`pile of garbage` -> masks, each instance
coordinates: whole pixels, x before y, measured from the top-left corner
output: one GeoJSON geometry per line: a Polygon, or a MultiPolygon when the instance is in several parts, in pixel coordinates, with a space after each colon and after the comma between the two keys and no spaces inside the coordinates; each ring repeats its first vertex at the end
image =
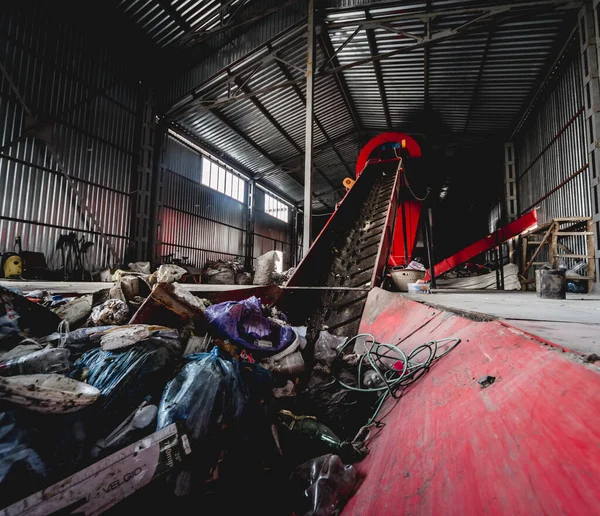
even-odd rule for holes
{"type": "MultiPolygon", "coordinates": [[[[306,327],[292,327],[283,313],[263,305],[257,297],[214,304],[194,296],[176,281],[183,273],[175,266],[163,266],[151,276],[144,270],[132,274],[118,273],[114,287],[91,295],[64,299],[42,291],[20,294],[0,287],[0,507],[16,504],[12,510],[20,512],[43,498],[45,504],[58,512],[76,501],[69,496],[87,496],[86,509],[104,510],[154,479],[173,496],[200,496],[208,508],[217,492],[232,482],[248,482],[250,478],[279,483],[278,495],[263,505],[263,514],[338,514],[359,483],[358,475],[352,464],[367,453],[362,441],[354,439],[371,411],[374,399],[332,385],[332,368],[342,339],[323,331],[309,336],[306,327]],[[131,471],[115,483],[115,473],[105,485],[97,472],[109,468],[115,456],[131,461],[131,471]],[[73,491],[71,485],[85,476],[86,482],[73,491]],[[140,449],[148,454],[141,466],[140,449]],[[138,476],[145,481],[128,482],[138,476]]],[[[239,500],[219,500],[218,507],[233,511],[239,500]]],[[[143,495],[152,498],[154,488],[143,495]]]]}
{"type": "Polygon", "coordinates": [[[178,282],[186,271],[175,265],[163,265],[153,273],[142,263],[133,272],[117,271],[113,287],[91,294],[67,299],[42,291],[23,293],[0,288],[0,508],[10,506],[9,514],[27,514],[43,506],[39,513],[100,513],[122,500],[122,508],[140,495],[155,510],[189,506],[189,496],[207,514],[233,514],[247,510],[248,496],[231,496],[233,486],[240,486],[260,501],[260,514],[338,515],[361,481],[354,464],[365,456],[371,429],[385,400],[420,377],[437,358],[437,343],[425,344],[410,354],[389,354],[394,347],[357,336],[349,340],[328,332],[326,328],[291,325],[286,314],[254,297],[215,304],[195,296],[178,282]]]}

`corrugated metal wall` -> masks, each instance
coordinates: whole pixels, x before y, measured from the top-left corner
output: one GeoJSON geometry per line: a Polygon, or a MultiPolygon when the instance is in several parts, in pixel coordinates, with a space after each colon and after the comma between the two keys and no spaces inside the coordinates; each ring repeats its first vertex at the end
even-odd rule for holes
{"type": "Polygon", "coordinates": [[[583,106],[584,105],[580,63],[576,44],[572,44],[567,50],[558,68],[548,84],[534,111],[520,130],[515,139],[515,147],[517,162],[519,209],[522,213],[537,205],[539,219],[544,222],[554,217],[577,216],[590,216],[591,209],[589,177],[586,172],[587,156],[585,145],[583,106]]]}
{"type": "Polygon", "coordinates": [[[98,266],[120,263],[125,253],[129,233],[130,179],[133,157],[137,102],[136,82],[130,71],[107,52],[96,47],[81,28],[60,18],[55,12],[52,2],[24,2],[14,12],[4,11],[0,17],[0,59],[20,94],[38,120],[53,120],[54,145],[60,153],[67,172],[71,175],[90,209],[111,241],[118,258],[112,256],[87,216],[83,215],[74,195],[42,140],[30,137],[8,145],[22,134],[25,122],[25,112],[5,77],[0,77],[0,250],[11,248],[16,236],[22,236],[24,250],[44,252],[50,268],[61,266],[60,254],[54,249],[60,234],[74,231],[95,243],[88,255],[88,262],[98,266]]]}
{"type": "Polygon", "coordinates": [[[199,153],[169,135],[165,155],[166,172],[164,181],[163,208],[160,239],[161,256],[172,254],[177,258],[188,257],[190,263],[202,268],[206,261],[220,259],[229,260],[238,258],[243,263],[246,222],[246,207],[238,201],[204,185],[200,184],[202,159],[199,153]]]}
{"type": "MultiPolygon", "coordinates": [[[[514,140],[517,163],[518,193],[519,209],[522,214],[534,207],[538,208],[538,220],[542,223],[557,217],[592,216],[592,211],[585,134],[584,103],[580,60],[575,36],[544,88],[533,110],[520,128],[514,140]]],[[[571,237],[563,243],[576,254],[588,254],[583,238],[571,237]]]]}
{"type": "MultiPolygon", "coordinates": [[[[176,258],[188,257],[190,263],[202,268],[207,260],[223,259],[227,260],[236,259],[244,263],[247,221],[247,205],[201,184],[201,175],[202,159],[200,153],[169,135],[165,155],[166,172],[164,184],[163,203],[161,222],[160,247],[162,257],[173,253],[176,258]]],[[[289,267],[292,259],[290,225],[264,213],[264,192],[257,188],[256,195],[254,250],[253,257],[256,258],[265,252],[276,249],[284,251],[284,265],[289,267]]]]}

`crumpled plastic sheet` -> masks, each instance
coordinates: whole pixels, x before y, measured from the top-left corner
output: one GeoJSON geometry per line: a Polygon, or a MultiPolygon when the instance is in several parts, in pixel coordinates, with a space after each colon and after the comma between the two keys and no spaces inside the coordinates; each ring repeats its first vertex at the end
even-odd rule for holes
{"type": "Polygon", "coordinates": [[[262,313],[260,300],[254,296],[240,302],[226,302],[213,305],[206,309],[205,314],[208,322],[212,324],[231,341],[248,349],[268,353],[277,353],[288,347],[297,337],[290,326],[282,326],[263,316],[262,313]],[[273,347],[263,347],[256,344],[256,340],[269,340],[273,343],[273,347]]]}
{"type": "Polygon", "coordinates": [[[101,305],[94,307],[91,314],[90,319],[95,326],[118,325],[126,323],[129,318],[129,309],[126,303],[119,299],[109,299],[101,305]]]}
{"type": "Polygon", "coordinates": [[[162,264],[156,272],[156,276],[157,282],[162,283],[160,282],[172,283],[179,280],[183,275],[187,274],[187,270],[183,268],[173,264],[162,264]]]}
{"type": "MultiPolygon", "coordinates": [[[[124,325],[122,326],[111,325],[107,326],[89,327],[74,330],[65,334],[55,333],[51,334],[46,337],[45,342],[57,347],[63,345],[71,351],[71,360],[75,361],[87,351],[100,346],[102,339],[105,335],[113,330],[121,331],[133,325],[124,325]]],[[[147,325],[152,337],[161,338],[174,341],[174,343],[179,342],[179,332],[176,330],[159,326],[147,325]]]]}
{"type": "Polygon", "coordinates": [[[292,474],[292,481],[302,485],[305,489],[305,495],[308,499],[309,509],[303,516],[336,516],[340,514],[343,508],[358,486],[358,476],[354,467],[350,465],[344,465],[339,457],[333,454],[327,454],[306,462],[296,468],[292,474]]]}
{"type": "Polygon", "coordinates": [[[29,336],[42,337],[56,330],[60,322],[60,318],[50,310],[38,304],[32,302],[12,290],[0,287],[0,344],[2,348],[6,350],[10,349],[19,343],[23,336],[29,336]]]}
{"type": "Polygon", "coordinates": [[[330,366],[338,354],[339,347],[340,348],[346,340],[346,337],[339,337],[326,331],[321,331],[315,345],[314,357],[317,361],[330,366]]]}
{"type": "Polygon", "coordinates": [[[69,356],[71,351],[65,348],[57,348],[47,347],[43,349],[34,351],[25,355],[6,360],[0,361],[0,376],[8,376],[32,374],[66,373],[70,368],[69,356]]]}

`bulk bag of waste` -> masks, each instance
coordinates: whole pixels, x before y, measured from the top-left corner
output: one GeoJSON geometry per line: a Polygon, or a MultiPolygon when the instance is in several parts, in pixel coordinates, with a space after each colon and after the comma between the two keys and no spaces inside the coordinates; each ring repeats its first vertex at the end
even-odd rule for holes
{"type": "Polygon", "coordinates": [[[103,417],[107,424],[113,424],[112,418],[121,421],[147,397],[159,399],[164,387],[173,374],[180,361],[181,347],[179,340],[156,337],[152,337],[128,348],[112,351],[105,351],[98,347],[86,352],[75,363],[75,376],[87,375],[87,382],[101,391],[101,398],[98,403],[102,411],[103,417]]]}
{"type": "Polygon", "coordinates": [[[205,315],[208,321],[227,339],[250,350],[263,352],[267,354],[277,353],[288,347],[297,338],[291,326],[283,326],[262,314],[260,300],[254,296],[240,302],[226,302],[213,305],[206,308],[205,315]]]}
{"type": "Polygon", "coordinates": [[[182,472],[177,479],[176,494],[187,494],[191,486],[192,478],[196,482],[204,482],[212,467],[217,463],[224,438],[224,430],[240,418],[249,399],[249,395],[241,376],[239,366],[236,361],[225,356],[216,346],[210,353],[191,354],[186,357],[188,362],[174,379],[165,388],[158,412],[157,431],[175,422],[183,420],[187,434],[191,441],[194,458],[189,470],[182,472]]]}
{"type": "Polygon", "coordinates": [[[188,362],[174,379],[165,388],[159,407],[157,431],[177,421],[184,420],[188,436],[195,441],[201,441],[207,437],[213,429],[220,431],[222,425],[237,420],[241,415],[249,395],[240,376],[239,366],[236,361],[225,356],[216,346],[210,353],[199,353],[186,356],[188,362]]]}

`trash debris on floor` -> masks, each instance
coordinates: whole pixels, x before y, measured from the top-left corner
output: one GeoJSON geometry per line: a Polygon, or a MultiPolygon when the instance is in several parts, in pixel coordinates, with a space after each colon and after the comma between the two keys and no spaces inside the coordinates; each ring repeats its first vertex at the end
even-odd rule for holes
{"type": "MultiPolygon", "coordinates": [[[[443,277],[436,280],[438,288],[479,290],[486,289],[497,289],[497,280],[496,273],[485,267],[474,265],[470,268],[464,265],[462,269],[459,269],[446,273],[443,277]]],[[[517,265],[513,264],[508,264],[503,267],[504,286],[504,290],[521,290],[521,283],[519,279],[519,270],[517,265]]]]}
{"type": "MultiPolygon", "coordinates": [[[[69,511],[76,505],[82,513],[102,512],[122,500],[124,510],[138,495],[153,507],[174,506],[190,497],[209,513],[233,514],[244,510],[243,498],[229,496],[230,485],[242,485],[254,491],[268,485],[274,490],[261,505],[261,514],[338,515],[361,481],[353,465],[366,456],[372,427],[380,421],[379,411],[386,398],[395,397],[449,350],[438,353],[437,343],[429,343],[407,355],[368,336],[338,337],[321,328],[289,325],[287,315],[274,307],[265,306],[257,296],[214,304],[195,296],[176,281],[184,276],[181,267],[164,265],[151,276],[148,263],[130,264],[131,273],[120,270],[114,288],[79,297],[63,298],[44,291],[29,292],[26,296],[0,288],[0,502],[9,514],[44,514],[69,511]]],[[[272,253],[257,270],[272,279],[278,255],[272,253]]]]}

